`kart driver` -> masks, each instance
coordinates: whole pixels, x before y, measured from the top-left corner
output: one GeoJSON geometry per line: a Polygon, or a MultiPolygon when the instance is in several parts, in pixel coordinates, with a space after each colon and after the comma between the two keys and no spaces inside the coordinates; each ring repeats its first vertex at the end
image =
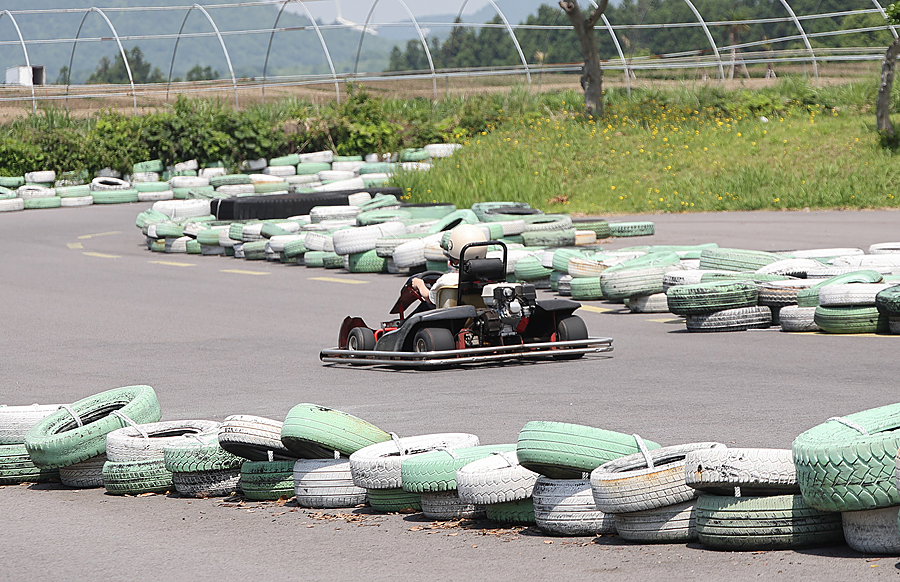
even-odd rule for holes
{"type": "MultiPolygon", "coordinates": [[[[412,279],[412,285],[423,302],[427,302],[432,309],[436,306],[439,289],[443,287],[454,287],[458,285],[459,277],[458,270],[461,250],[468,244],[479,242],[484,242],[488,240],[485,234],[479,227],[468,224],[464,224],[454,228],[451,232],[444,255],[448,258],[450,271],[441,275],[429,289],[424,281],[417,277],[412,279]]],[[[466,253],[466,259],[478,258],[482,259],[486,257],[487,246],[471,247],[466,253]]]]}

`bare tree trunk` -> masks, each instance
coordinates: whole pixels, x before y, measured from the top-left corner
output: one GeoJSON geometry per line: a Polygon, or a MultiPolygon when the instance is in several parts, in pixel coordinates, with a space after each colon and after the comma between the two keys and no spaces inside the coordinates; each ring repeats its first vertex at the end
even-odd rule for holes
{"type": "Polygon", "coordinates": [[[560,6],[569,18],[578,37],[581,47],[581,52],[584,59],[584,66],[582,70],[581,84],[585,94],[585,107],[588,113],[598,115],[603,114],[602,83],[602,69],[600,61],[599,50],[595,40],[594,27],[608,5],[608,0],[600,0],[597,7],[592,11],[588,17],[584,18],[576,0],[559,1],[560,6]]]}
{"type": "Polygon", "coordinates": [[[893,42],[886,51],[885,56],[882,62],[882,72],[881,81],[876,102],[876,116],[877,130],[884,135],[888,137],[894,137],[894,131],[890,119],[890,98],[894,76],[897,56],[900,52],[900,39],[893,42]]]}

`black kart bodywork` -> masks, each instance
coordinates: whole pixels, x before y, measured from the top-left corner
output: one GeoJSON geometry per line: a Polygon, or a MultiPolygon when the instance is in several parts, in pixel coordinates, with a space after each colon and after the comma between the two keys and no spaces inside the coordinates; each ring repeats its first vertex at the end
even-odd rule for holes
{"type": "MultiPolygon", "coordinates": [[[[575,359],[589,353],[612,352],[612,338],[590,338],[582,320],[573,314],[581,304],[567,299],[538,300],[533,285],[506,283],[507,247],[500,240],[467,244],[461,251],[459,278],[454,305],[430,309],[419,308],[406,318],[405,311],[420,299],[410,277],[390,312],[399,318],[383,323],[379,330],[369,328],[360,317],[346,317],[341,327],[338,347],[321,351],[322,362],[421,368],[535,358],[575,359]],[[464,258],[470,247],[497,245],[502,249],[502,258],[464,258]]],[[[429,271],[413,276],[423,279],[429,288],[443,273],[429,271]]]]}

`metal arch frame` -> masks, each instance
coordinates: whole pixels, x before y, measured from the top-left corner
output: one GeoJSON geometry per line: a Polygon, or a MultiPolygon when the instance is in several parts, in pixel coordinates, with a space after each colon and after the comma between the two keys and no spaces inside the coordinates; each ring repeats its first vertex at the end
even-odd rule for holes
{"type": "Polygon", "coordinates": [[[267,76],[267,68],[270,52],[276,29],[284,10],[290,2],[296,2],[301,6],[313,26],[321,44],[331,72],[336,92],[337,105],[341,104],[340,90],[335,68],[329,50],[317,23],[302,0],[285,0],[282,5],[279,11],[272,28],[272,32],[270,36],[264,64],[263,77],[263,83],[261,89],[262,101],[265,105],[265,91],[267,76]]]}
{"type": "Polygon", "coordinates": [[[725,79],[724,70],[720,55],[716,44],[704,19],[694,5],[691,0],[684,0],[700,23],[714,52],[716,59],[721,81],[724,83],[725,79]]]}
{"type": "MultiPolygon", "coordinates": [[[[886,21],[888,17],[885,10],[877,0],[872,0],[873,3],[886,21]]],[[[887,24],[890,30],[895,39],[900,38],[896,29],[893,24],[887,24]]]]}
{"type": "MultiPolygon", "coordinates": [[[[507,18],[497,5],[494,0],[488,0],[489,4],[493,7],[502,20],[505,27],[513,42],[525,70],[528,84],[531,85],[531,76],[529,66],[516,36],[507,18]]],[[[465,0],[458,11],[457,20],[461,19],[462,12],[465,8],[469,0],[465,0]]]]}
{"type": "Polygon", "coordinates": [[[80,24],[74,40],[66,79],[66,108],[68,111],[68,99],[72,68],[75,52],[81,31],[88,15],[92,12],[100,14],[112,32],[118,46],[124,62],[132,91],[133,103],[133,107],[135,114],[137,113],[136,100],[136,91],[132,73],[127,55],[121,42],[119,35],[109,19],[102,9],[95,7],[91,7],[84,15],[80,24]]]}
{"type": "Polygon", "coordinates": [[[800,33],[807,48],[812,58],[811,61],[815,78],[816,78],[817,83],[819,79],[817,65],[817,59],[815,53],[803,28],[800,22],[792,8],[788,3],[787,0],[780,0],[781,4],[785,7],[800,33]]]}
{"type": "MultiPolygon", "coordinates": [[[[8,10],[2,10],[0,13],[0,19],[1,21],[4,14],[9,16],[13,23],[20,41],[23,51],[27,67],[31,70],[30,60],[26,45],[20,29],[14,15],[8,10]]],[[[36,99],[33,81],[31,84],[32,112],[36,113],[36,99]]],[[[32,74],[33,76],[33,69],[32,74]]]]}
{"type": "MultiPolygon", "coordinates": [[[[408,14],[417,32],[426,55],[430,67],[434,99],[437,99],[437,92],[436,73],[432,57],[423,32],[417,20],[404,0],[397,0],[408,14]]],[[[354,76],[358,75],[358,65],[361,53],[362,44],[370,22],[372,15],[380,0],[375,0],[367,16],[365,23],[361,32],[355,63],[354,68],[354,76]]]]}
{"type": "Polygon", "coordinates": [[[194,3],[188,10],[183,20],[174,46],[166,88],[166,102],[168,105],[168,99],[175,59],[179,42],[186,22],[191,13],[195,9],[199,9],[204,15],[212,27],[220,43],[222,49],[231,75],[235,99],[235,108],[239,109],[238,92],[236,79],[229,54],[223,38],[214,20],[204,7],[198,4],[194,3]]]}

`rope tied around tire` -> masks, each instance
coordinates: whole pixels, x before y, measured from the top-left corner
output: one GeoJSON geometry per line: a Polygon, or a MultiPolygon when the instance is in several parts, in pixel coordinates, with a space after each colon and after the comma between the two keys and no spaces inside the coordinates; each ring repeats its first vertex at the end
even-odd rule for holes
{"type": "Polygon", "coordinates": [[[394,432],[390,432],[389,434],[392,440],[395,444],[397,446],[398,452],[402,457],[409,454],[407,449],[402,446],[400,437],[394,432]]]}
{"type": "Polygon", "coordinates": [[[58,409],[63,409],[67,411],[75,420],[79,428],[85,426],[80,418],[76,413],[73,408],[68,405],[61,405],[58,409]]]}
{"type": "Polygon", "coordinates": [[[499,451],[492,451],[490,455],[495,455],[503,459],[507,463],[510,468],[516,467],[518,463],[513,463],[509,458],[506,453],[499,451]]]}
{"type": "Polygon", "coordinates": [[[634,438],[637,445],[647,464],[648,468],[653,469],[655,465],[648,449],[643,439],[637,434],[633,434],[632,437],[634,438]]]}
{"type": "Polygon", "coordinates": [[[434,450],[438,451],[442,451],[447,453],[454,459],[459,459],[459,456],[449,447],[445,445],[441,445],[437,447],[436,446],[434,450]]]}
{"type": "Polygon", "coordinates": [[[835,421],[840,423],[859,432],[861,434],[865,436],[870,436],[870,433],[863,427],[857,423],[853,421],[843,417],[831,417],[825,421],[835,421]]]}
{"type": "Polygon", "coordinates": [[[137,423],[126,415],[118,410],[113,410],[110,414],[119,418],[129,425],[136,429],[141,436],[146,439],[150,438],[148,433],[140,427],[138,423],[137,423]]]}

